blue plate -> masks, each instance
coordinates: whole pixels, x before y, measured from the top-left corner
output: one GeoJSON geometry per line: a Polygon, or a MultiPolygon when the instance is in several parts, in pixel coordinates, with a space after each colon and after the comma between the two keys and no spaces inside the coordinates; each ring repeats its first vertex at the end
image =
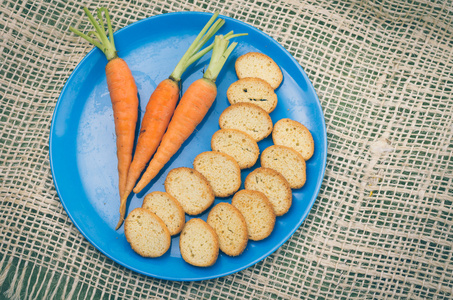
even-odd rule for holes
{"type": "MultiPolygon", "coordinates": [[[[212,267],[202,268],[191,266],[182,260],[179,249],[179,236],[173,237],[170,249],[161,258],[143,258],[133,251],[126,240],[123,229],[114,230],[118,220],[119,203],[116,149],[113,116],[104,69],[107,62],[102,52],[95,48],[83,59],[70,76],[62,91],[55,108],[50,133],[50,163],[56,189],[63,205],[74,224],[90,243],[111,259],[132,270],[150,276],[163,279],[185,281],[211,279],[234,273],[253,265],[265,258],[276,250],[296,231],[308,214],[318,194],[324,175],[327,152],[327,142],[324,118],[320,104],[314,89],[307,76],[295,59],[277,42],[262,32],[251,26],[237,20],[222,16],[227,22],[219,32],[224,34],[232,30],[236,33],[248,33],[248,36],[236,38],[239,43],[217,79],[218,91],[217,99],[201,124],[180,150],[155,179],[139,195],[134,195],[128,204],[127,213],[140,206],[145,195],[153,191],[164,191],[163,181],[170,169],[183,166],[191,167],[195,156],[204,151],[209,151],[212,134],[219,129],[218,120],[220,114],[228,105],[226,90],[237,79],[234,69],[234,63],[237,57],[251,51],[262,52],[273,58],[283,71],[284,80],[276,92],[279,99],[277,107],[271,114],[274,123],[282,118],[291,118],[304,124],[312,133],[315,144],[315,154],[307,163],[307,180],[304,187],[293,191],[293,203],[289,212],[277,220],[274,231],[267,239],[258,242],[250,241],[244,253],[237,257],[230,257],[221,253],[217,261],[212,267]]],[[[193,12],[182,12],[154,16],[129,25],[115,33],[115,40],[119,55],[127,62],[137,83],[142,117],[149,97],[158,83],[169,76],[178,61],[212,14],[193,12]]],[[[211,56],[207,55],[187,70],[182,79],[183,91],[194,81],[202,76],[211,56]]],[[[261,151],[273,143],[270,137],[258,143],[261,151]]],[[[259,166],[259,162],[254,168],[242,171],[243,181],[251,170],[259,166]]],[[[196,217],[206,220],[208,212],[196,217]]],[[[228,199],[216,199],[215,203],[232,200],[228,199]]]]}

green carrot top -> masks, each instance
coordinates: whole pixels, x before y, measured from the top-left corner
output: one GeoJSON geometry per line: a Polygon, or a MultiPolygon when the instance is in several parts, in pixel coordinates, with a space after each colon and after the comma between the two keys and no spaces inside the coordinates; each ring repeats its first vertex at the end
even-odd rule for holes
{"type": "Polygon", "coordinates": [[[200,51],[201,47],[224,25],[225,21],[222,19],[215,21],[219,14],[217,11],[213,15],[192,43],[180,60],[171,74],[170,78],[176,81],[180,81],[182,75],[187,68],[193,63],[207,53],[211,49],[200,51]]]}
{"type": "MultiPolygon", "coordinates": [[[[189,66],[214,48],[209,66],[204,77],[209,79],[215,81],[228,56],[233,50],[237,43],[233,43],[228,47],[229,39],[247,34],[234,34],[230,32],[223,36],[216,36],[214,42],[210,45],[201,50],[201,49],[216,33],[226,22],[222,19],[215,21],[220,12],[215,12],[203,28],[182,57],[169,77],[175,81],[179,82],[183,73],[189,66]]],[[[107,9],[103,7],[97,9],[97,21],[85,6],[83,9],[96,31],[89,31],[86,35],[73,27],[69,27],[70,31],[83,38],[101,50],[109,61],[118,57],[114,41],[113,31],[111,24],[111,20],[107,9]],[[102,13],[104,14],[108,32],[105,31],[105,25],[102,13]]]]}
{"type": "Polygon", "coordinates": [[[231,32],[224,36],[222,35],[216,35],[213,45],[213,49],[211,57],[210,62],[207,69],[204,74],[203,78],[210,80],[215,82],[220,72],[229,56],[237,45],[237,43],[235,42],[228,46],[230,38],[238,36],[246,35],[248,34],[239,34],[233,35],[231,32]]]}
{"type": "MultiPolygon", "coordinates": [[[[178,63],[173,72],[171,73],[170,78],[176,81],[180,81],[182,75],[187,68],[192,64],[214,48],[215,42],[201,50],[200,50],[207,41],[213,37],[220,28],[224,25],[225,21],[222,19],[217,20],[213,25],[214,20],[218,17],[219,13],[215,12],[208,22],[198,35],[181,59],[178,63]]],[[[227,33],[224,38],[226,40],[239,36],[246,34],[238,34],[234,35],[233,32],[227,33]]]]}
{"type": "Polygon", "coordinates": [[[72,27],[68,27],[70,31],[83,38],[101,50],[109,61],[113,59],[118,57],[114,42],[113,32],[110,17],[108,11],[105,7],[99,8],[97,9],[97,13],[98,21],[96,21],[93,15],[89,11],[85,6],[83,9],[88,17],[89,20],[95,29],[95,31],[89,31],[88,34],[85,34],[76,29],[72,27]],[[102,16],[103,11],[106,20],[108,31],[108,37],[105,29],[104,20],[102,16]],[[92,36],[96,38],[90,37],[92,36]]]}

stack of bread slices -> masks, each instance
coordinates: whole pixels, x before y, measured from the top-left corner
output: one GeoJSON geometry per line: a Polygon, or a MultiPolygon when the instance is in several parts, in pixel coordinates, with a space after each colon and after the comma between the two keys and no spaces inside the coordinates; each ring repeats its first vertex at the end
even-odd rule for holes
{"type": "Polygon", "coordinates": [[[125,222],[125,235],[132,248],[139,254],[145,257],[157,257],[162,255],[170,248],[171,236],[180,234],[179,245],[182,258],[188,263],[195,266],[206,267],[215,264],[220,250],[230,256],[240,255],[246,248],[248,240],[258,241],[267,238],[273,231],[276,219],[289,211],[292,203],[292,190],[301,188],[306,182],[306,162],[314,154],[314,142],[310,131],[299,122],[287,118],[279,120],[274,124],[269,114],[276,108],[278,101],[275,91],[282,83],[283,75],[279,66],[267,55],[255,52],[249,52],[236,59],[235,68],[238,80],[230,85],[227,91],[227,97],[230,104],[219,117],[220,130],[214,133],[211,140],[211,151],[201,153],[194,159],[193,168],[182,167],[171,170],[165,180],[165,192],[154,192],[146,196],[141,208],[137,208],[130,213],[125,222]],[[259,158],[261,166],[255,169],[246,177],[242,191],[241,170],[254,167],[259,158]],[[273,145],[268,147],[260,154],[259,142],[272,134],[273,145]],[[227,200],[212,207],[216,197],[223,198],[233,196],[230,204],[227,200]],[[196,217],[210,208],[206,221],[196,217]],[[195,216],[186,223],[185,214],[195,216]]]}

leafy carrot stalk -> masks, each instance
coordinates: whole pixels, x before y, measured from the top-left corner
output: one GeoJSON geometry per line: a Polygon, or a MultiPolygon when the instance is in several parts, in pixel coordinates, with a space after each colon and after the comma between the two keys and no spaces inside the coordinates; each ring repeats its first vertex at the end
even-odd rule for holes
{"type": "MultiPolygon", "coordinates": [[[[128,173],[125,191],[121,196],[120,219],[117,225],[117,230],[121,225],[125,215],[127,200],[142,172],[158,147],[174,112],[178,100],[179,100],[181,76],[188,67],[208,52],[213,48],[213,44],[201,50],[200,50],[207,41],[212,38],[217,31],[222,27],[225,21],[221,19],[214,21],[218,16],[218,12],[215,12],[211,18],[200,32],[176,66],[170,76],[159,84],[150,96],[142,122],[139,135],[133,160],[128,173]]],[[[238,36],[230,32],[225,36],[228,39],[238,36]]]]}
{"type": "Polygon", "coordinates": [[[138,183],[133,190],[136,193],[140,192],[159,172],[171,158],[179,149],[186,139],[192,134],[196,127],[204,118],[217,96],[217,89],[215,81],[227,59],[237,44],[233,43],[229,46],[229,40],[220,34],[215,39],[211,59],[208,67],[202,78],[197,80],[189,86],[187,90],[183,95],[177,107],[159,146],[147,169],[138,183]]]}
{"type": "Polygon", "coordinates": [[[138,116],[138,103],[137,88],[131,72],[126,62],[122,59],[118,57],[114,41],[112,26],[109,14],[106,8],[99,8],[97,11],[98,22],[92,15],[87,8],[83,8],[90,22],[96,30],[85,34],[70,26],[69,30],[96,46],[104,53],[108,61],[105,68],[107,83],[110,94],[113,112],[115,127],[117,150],[119,185],[119,194],[121,195],[125,192],[127,174],[132,160],[132,156],[135,134],[135,128],[138,116]],[[105,30],[105,26],[102,14],[103,12],[108,30],[108,37],[105,30]]]}

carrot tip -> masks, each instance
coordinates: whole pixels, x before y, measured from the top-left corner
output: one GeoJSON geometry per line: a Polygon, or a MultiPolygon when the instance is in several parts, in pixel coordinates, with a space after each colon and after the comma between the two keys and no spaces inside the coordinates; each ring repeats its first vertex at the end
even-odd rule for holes
{"type": "Polygon", "coordinates": [[[126,211],[126,206],[127,196],[121,199],[120,210],[120,218],[118,224],[116,226],[115,230],[118,230],[121,226],[124,220],[125,215],[126,211]]]}
{"type": "Polygon", "coordinates": [[[117,225],[116,226],[115,230],[118,230],[121,226],[124,221],[124,216],[121,216],[121,217],[117,225]]]}

